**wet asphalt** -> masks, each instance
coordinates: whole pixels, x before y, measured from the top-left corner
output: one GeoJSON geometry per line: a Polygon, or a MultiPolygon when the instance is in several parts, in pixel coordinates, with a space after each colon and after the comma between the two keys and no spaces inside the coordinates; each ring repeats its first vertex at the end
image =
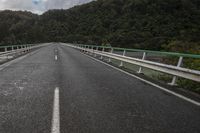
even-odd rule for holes
{"type": "Polygon", "coordinates": [[[147,84],[94,60],[86,56],[77,50],[70,48],[66,46],[54,43],[46,47],[43,47],[29,54],[23,59],[8,66],[0,71],[0,133],[51,133],[54,95],[55,88],[59,88],[60,94],[60,132],[63,133],[200,133],[200,107],[190,103],[147,84]],[[57,54],[57,60],[54,59],[57,54]]]}

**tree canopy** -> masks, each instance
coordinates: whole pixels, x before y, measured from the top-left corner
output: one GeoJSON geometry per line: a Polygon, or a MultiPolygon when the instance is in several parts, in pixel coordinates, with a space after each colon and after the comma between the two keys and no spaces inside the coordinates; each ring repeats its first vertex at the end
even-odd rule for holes
{"type": "Polygon", "coordinates": [[[180,51],[188,50],[183,48],[188,45],[194,45],[194,48],[199,50],[200,43],[199,39],[200,33],[200,0],[98,0],[90,3],[74,7],[67,10],[50,10],[41,15],[33,14],[29,12],[15,11],[0,11],[0,44],[4,45],[26,43],[49,42],[63,42],[93,44],[99,45],[105,42],[107,42],[113,46],[157,50],[169,49],[169,46],[180,47],[180,41],[183,47],[180,51]]]}

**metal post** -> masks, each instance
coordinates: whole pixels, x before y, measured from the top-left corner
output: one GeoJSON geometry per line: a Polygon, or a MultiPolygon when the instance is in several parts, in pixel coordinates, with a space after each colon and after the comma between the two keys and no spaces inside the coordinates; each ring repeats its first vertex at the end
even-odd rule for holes
{"type": "Polygon", "coordinates": [[[29,47],[30,46],[26,45],[26,51],[29,52],[29,47]]]}
{"type": "Polygon", "coordinates": [[[11,47],[12,51],[14,51],[14,46],[11,47]]]}
{"type": "Polygon", "coordinates": [[[25,52],[27,52],[27,45],[25,45],[25,52]]]}
{"type": "MultiPolygon", "coordinates": [[[[179,60],[177,64],[177,67],[180,67],[181,66],[183,61],[183,57],[181,56],[180,55],[179,60]]],[[[177,84],[176,83],[177,78],[178,77],[174,76],[171,83],[168,84],[173,86],[177,84]]]]}
{"type": "Polygon", "coordinates": [[[88,54],[91,54],[91,51],[90,51],[92,47],[90,46],[88,46],[88,54]]]}
{"type": "Polygon", "coordinates": [[[23,48],[22,44],[21,46],[20,44],[20,54],[23,54],[23,51],[21,51],[23,48]]]}
{"type": "MultiPolygon", "coordinates": [[[[96,48],[96,51],[98,51],[98,45],[96,48]]],[[[98,55],[95,53],[94,56],[95,57],[98,55]]]]}
{"type": "Polygon", "coordinates": [[[82,46],[82,50],[83,48],[82,52],[85,52],[85,46],[82,46]]]}
{"type": "MultiPolygon", "coordinates": [[[[109,64],[111,62],[111,58],[109,58],[108,60],[109,64]]],[[[113,53],[113,49],[112,47],[110,52],[113,53]]]]}
{"type": "MultiPolygon", "coordinates": [[[[105,51],[104,46],[102,49],[102,53],[105,51]]],[[[100,59],[103,59],[103,56],[101,55],[100,59]]]]}
{"type": "Polygon", "coordinates": [[[23,46],[24,52],[25,54],[26,51],[26,46],[25,45],[23,46]]]}
{"type": "MultiPolygon", "coordinates": [[[[124,65],[123,61],[121,61],[119,67],[123,67],[124,65]]],[[[126,54],[126,50],[123,51],[123,56],[127,55],[126,54]]]]}
{"type": "Polygon", "coordinates": [[[87,53],[87,46],[85,46],[85,53],[87,53]]]}
{"type": "Polygon", "coordinates": [[[5,47],[4,50],[4,52],[7,52],[7,47],[5,47]]]}
{"type": "Polygon", "coordinates": [[[19,47],[20,46],[17,46],[16,49],[17,51],[16,55],[20,54],[18,53],[19,47]]]}
{"type": "Polygon", "coordinates": [[[84,47],[84,51],[83,51],[85,54],[86,50],[86,46],[82,46],[84,47]]]}
{"type": "MultiPolygon", "coordinates": [[[[146,56],[146,52],[144,52],[143,55],[142,60],[145,60],[146,56]]],[[[138,74],[142,73],[142,67],[140,67],[137,73],[140,73],[138,74]]]]}
{"type": "MultiPolygon", "coordinates": [[[[8,48],[6,46],[4,49],[4,52],[7,52],[8,50],[8,48]]],[[[7,54],[6,59],[8,59],[8,55],[7,54]]]]}
{"type": "Polygon", "coordinates": [[[22,55],[24,52],[24,46],[22,44],[21,48],[22,50],[22,55]]]}
{"type": "Polygon", "coordinates": [[[89,51],[89,46],[86,46],[86,53],[89,54],[89,52],[88,49],[89,51]]]}
{"type": "Polygon", "coordinates": [[[94,53],[94,48],[95,47],[91,46],[91,51],[92,49],[91,55],[95,54],[94,53]]]}

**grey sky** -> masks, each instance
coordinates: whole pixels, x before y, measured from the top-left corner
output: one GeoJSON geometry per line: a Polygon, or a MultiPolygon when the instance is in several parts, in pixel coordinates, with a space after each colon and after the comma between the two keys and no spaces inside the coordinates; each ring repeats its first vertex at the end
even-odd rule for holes
{"type": "Polygon", "coordinates": [[[91,0],[0,0],[0,10],[6,10],[4,9],[15,10],[27,10],[36,13],[40,14],[50,9],[67,9],[76,5],[79,5],[85,3],[93,1],[91,0]]]}

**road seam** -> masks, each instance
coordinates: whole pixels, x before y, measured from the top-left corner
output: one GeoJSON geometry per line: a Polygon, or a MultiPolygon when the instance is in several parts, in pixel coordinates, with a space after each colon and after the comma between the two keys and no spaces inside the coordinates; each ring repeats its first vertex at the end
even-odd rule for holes
{"type": "Polygon", "coordinates": [[[197,106],[200,106],[200,103],[196,101],[182,95],[175,92],[169,90],[161,86],[146,80],[141,78],[137,76],[127,72],[123,70],[109,64],[95,58],[91,56],[81,53],[82,54],[96,61],[108,66],[112,68],[128,75],[142,81],[143,82],[144,82],[150,85],[160,89],[161,90],[171,94],[184,100],[193,104],[197,106]]]}

